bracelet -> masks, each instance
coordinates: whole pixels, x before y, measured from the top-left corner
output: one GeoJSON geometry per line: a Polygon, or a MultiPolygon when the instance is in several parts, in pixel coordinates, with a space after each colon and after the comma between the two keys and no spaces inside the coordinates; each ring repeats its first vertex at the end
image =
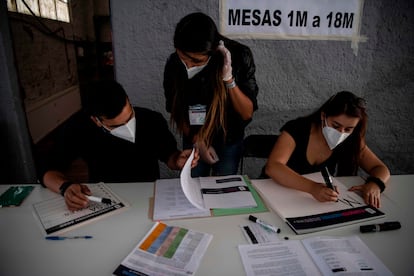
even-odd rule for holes
{"type": "Polygon", "coordinates": [[[232,82],[229,83],[225,82],[225,84],[226,88],[230,89],[236,87],[236,83],[234,79],[233,78],[232,82]]]}
{"type": "Polygon", "coordinates": [[[364,183],[372,182],[376,184],[380,189],[381,193],[385,190],[385,186],[384,182],[380,179],[376,177],[370,176],[366,179],[366,182],[364,183]]]}
{"type": "Polygon", "coordinates": [[[64,182],[63,182],[59,188],[60,192],[60,193],[63,197],[65,192],[68,188],[68,187],[75,183],[71,181],[66,181],[64,182]]]}

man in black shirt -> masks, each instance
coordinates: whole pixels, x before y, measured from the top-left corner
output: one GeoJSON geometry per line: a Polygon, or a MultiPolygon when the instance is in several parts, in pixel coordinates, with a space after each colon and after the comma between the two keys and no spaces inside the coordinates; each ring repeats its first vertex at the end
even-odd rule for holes
{"type": "MultiPolygon", "coordinates": [[[[174,136],[170,131],[166,121],[160,113],[144,108],[132,107],[125,91],[119,83],[112,81],[98,81],[92,89],[88,90],[83,100],[83,109],[71,117],[64,125],[59,135],[55,146],[50,155],[41,162],[39,175],[42,182],[47,188],[64,196],[66,204],[71,211],[88,206],[88,200],[85,195],[90,195],[88,188],[72,179],[68,179],[62,172],[77,158],[82,158],[88,166],[89,182],[139,182],[154,181],[160,177],[158,160],[164,162],[171,170],[178,170],[182,168],[191,153],[191,150],[179,151],[174,136]]],[[[198,163],[198,152],[192,163],[193,167],[198,163]]]]}

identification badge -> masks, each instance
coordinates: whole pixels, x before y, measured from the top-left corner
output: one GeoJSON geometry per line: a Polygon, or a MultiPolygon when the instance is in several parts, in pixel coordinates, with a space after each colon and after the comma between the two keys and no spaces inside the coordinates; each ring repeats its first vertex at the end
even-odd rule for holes
{"type": "Polygon", "coordinates": [[[203,125],[205,121],[206,115],[206,105],[196,105],[192,106],[189,106],[189,117],[190,125],[203,125]]]}

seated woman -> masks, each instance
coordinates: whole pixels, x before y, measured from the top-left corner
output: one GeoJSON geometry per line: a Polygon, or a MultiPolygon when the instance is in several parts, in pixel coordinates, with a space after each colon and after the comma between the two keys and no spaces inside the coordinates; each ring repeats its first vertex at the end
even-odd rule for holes
{"type": "Polygon", "coordinates": [[[321,108],[311,115],[287,122],[281,129],[281,133],[268,159],[265,169],[266,174],[276,182],[288,187],[309,193],[317,200],[322,202],[329,201],[337,201],[338,193],[324,185],[310,180],[300,175],[320,171],[322,167],[327,167],[331,174],[337,176],[345,176],[356,175],[359,167],[370,175],[364,184],[351,187],[349,191],[359,191],[367,204],[380,208],[380,194],[385,188],[385,184],[390,176],[389,168],[366,146],[365,136],[367,125],[367,115],[365,109],[365,101],[350,92],[343,91],[336,94],[323,104],[321,108]]]}

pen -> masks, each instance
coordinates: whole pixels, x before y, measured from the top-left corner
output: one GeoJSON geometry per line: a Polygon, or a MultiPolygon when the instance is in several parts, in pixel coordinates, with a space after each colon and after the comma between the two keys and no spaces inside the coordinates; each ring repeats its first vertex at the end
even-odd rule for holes
{"type": "Polygon", "coordinates": [[[257,223],[266,229],[267,229],[276,233],[280,233],[280,229],[263,221],[259,219],[254,216],[250,215],[248,219],[256,223],[257,223]]]}
{"type": "Polygon", "coordinates": [[[400,222],[396,221],[391,221],[393,222],[385,222],[380,224],[364,225],[360,226],[360,231],[361,233],[376,232],[394,230],[402,228],[400,222]]]}
{"type": "Polygon", "coordinates": [[[94,237],[90,236],[46,236],[45,239],[50,240],[58,240],[75,239],[90,239],[94,237]]]}
{"type": "Polygon", "coordinates": [[[333,186],[331,177],[328,171],[327,167],[323,167],[321,170],[321,173],[324,179],[325,183],[327,187],[333,190],[335,190],[333,186]]]}
{"type": "Polygon", "coordinates": [[[92,201],[100,203],[110,204],[112,203],[111,199],[106,198],[102,198],[93,196],[87,196],[87,198],[91,201],[92,201]]]}

